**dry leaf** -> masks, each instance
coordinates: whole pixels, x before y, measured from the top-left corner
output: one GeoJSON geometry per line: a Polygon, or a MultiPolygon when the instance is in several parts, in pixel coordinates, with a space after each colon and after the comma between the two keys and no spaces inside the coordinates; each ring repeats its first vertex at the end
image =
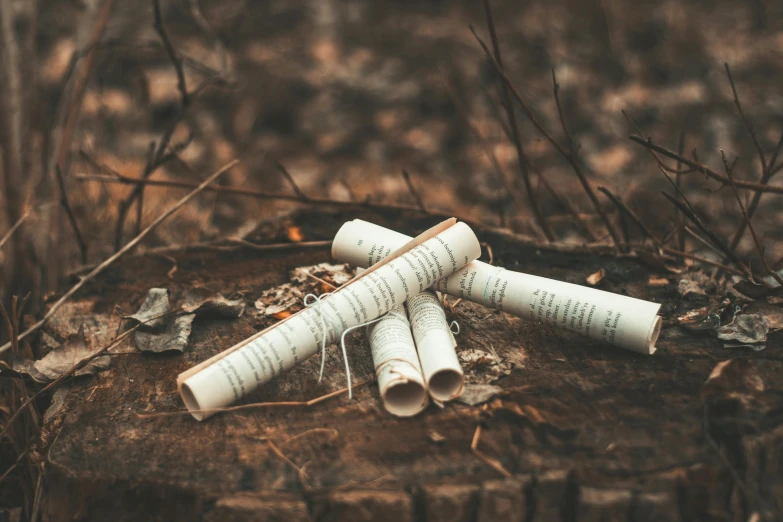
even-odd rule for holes
{"type": "Polygon", "coordinates": [[[148,293],[138,312],[126,318],[128,318],[142,324],[143,328],[152,330],[163,328],[166,322],[166,318],[161,316],[170,311],[169,297],[169,293],[168,289],[162,288],[151,288],[148,293]]]}
{"type": "Polygon", "coordinates": [[[182,310],[189,313],[194,313],[198,315],[209,314],[227,318],[238,318],[243,314],[245,307],[243,299],[234,300],[230,300],[224,297],[221,293],[202,287],[194,287],[187,291],[181,306],[182,310]]]}
{"type": "Polygon", "coordinates": [[[717,337],[722,340],[733,341],[737,343],[731,343],[726,346],[728,347],[751,346],[755,349],[763,349],[764,345],[762,345],[766,340],[769,329],[769,322],[766,317],[760,314],[743,314],[736,317],[732,323],[718,328],[717,337]]]}
{"type": "Polygon", "coordinates": [[[669,280],[666,278],[651,276],[650,277],[648,281],[648,285],[656,287],[661,286],[665,286],[669,284],[669,280]]]}
{"type": "Polygon", "coordinates": [[[195,314],[187,314],[176,317],[169,317],[165,327],[162,331],[154,332],[150,332],[139,329],[134,334],[134,340],[136,345],[139,350],[158,353],[168,351],[176,351],[183,352],[187,346],[189,336],[191,332],[192,324],[195,314]]]}
{"type": "MultiPolygon", "coordinates": [[[[12,363],[13,369],[18,372],[27,374],[36,381],[43,383],[50,382],[58,378],[91,354],[85,339],[83,324],[77,333],[69,336],[63,344],[50,352],[40,360],[34,361],[16,358],[12,363]]],[[[75,376],[91,375],[108,368],[110,364],[110,356],[100,356],[91,361],[83,368],[76,372],[75,376]]]]}
{"type": "Polygon", "coordinates": [[[470,406],[476,406],[487,402],[503,391],[501,387],[485,384],[474,384],[472,385],[466,385],[462,395],[456,399],[456,401],[470,406]]]}
{"type": "Polygon", "coordinates": [[[601,269],[587,277],[585,281],[588,285],[592,286],[596,286],[603,280],[606,275],[605,269],[601,268],[601,269]]]}

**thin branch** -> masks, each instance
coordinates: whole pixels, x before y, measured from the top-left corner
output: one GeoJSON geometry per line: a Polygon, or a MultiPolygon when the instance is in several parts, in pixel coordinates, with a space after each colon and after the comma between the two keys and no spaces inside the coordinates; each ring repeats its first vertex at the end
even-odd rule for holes
{"type": "Polygon", "coordinates": [[[564,149],[544,127],[539,122],[532,110],[492,55],[484,42],[471,27],[474,36],[507,86],[509,90],[523,110],[527,117],[536,128],[553,146],[562,157],[569,163],[580,182],[586,194],[599,215],[614,243],[618,245],[622,243],[606,213],[602,208],[591,186],[586,178],[574,156],[564,149]]]}
{"type": "MultiPolygon", "coordinates": [[[[186,113],[193,99],[198,93],[203,85],[191,94],[188,91],[182,62],[172,44],[162,18],[159,0],[152,0],[154,17],[153,27],[159,36],[164,46],[165,51],[175,70],[181,101],[179,111],[169,124],[157,144],[157,149],[153,143],[142,175],[142,179],[147,179],[160,167],[171,158],[167,153],[170,143],[177,126],[186,113]]],[[[122,245],[122,238],[125,220],[128,212],[133,204],[138,200],[136,228],[137,234],[141,227],[141,219],[143,211],[143,200],[144,184],[138,184],[124,201],[120,203],[115,231],[115,251],[119,251],[122,245]]],[[[187,146],[190,141],[190,136],[181,147],[187,146]]]]}
{"type": "Polygon", "coordinates": [[[617,196],[604,187],[600,186],[596,188],[601,192],[606,195],[609,200],[622,212],[630,218],[642,231],[642,232],[654,242],[658,248],[663,248],[663,244],[658,239],[635,213],[617,196]]]}
{"type": "Polygon", "coordinates": [[[86,265],[87,262],[87,246],[84,240],[73,212],[68,200],[67,194],[64,181],[61,170],[59,165],[55,165],[55,173],[58,181],[60,192],[60,202],[67,215],[75,236],[81,255],[81,262],[86,265]]]}
{"type": "Polygon", "coordinates": [[[286,179],[289,183],[297,196],[303,200],[309,200],[309,197],[305,195],[298,185],[295,181],[293,177],[284,165],[278,161],[274,161],[275,166],[278,170],[286,179]]]}
{"type": "MultiPolygon", "coordinates": [[[[154,418],[186,415],[191,415],[195,413],[221,413],[259,409],[274,407],[311,407],[327,400],[344,394],[348,392],[347,387],[326,394],[307,401],[283,401],[251,403],[232,406],[198,410],[184,410],[164,412],[156,412],[150,413],[136,412],[136,416],[140,418],[154,418]]],[[[377,377],[373,376],[361,381],[352,387],[353,390],[375,381],[377,377]]]]}
{"type": "MultiPolygon", "coordinates": [[[[509,94],[509,88],[505,82],[501,81],[501,91],[506,112],[513,143],[516,150],[521,177],[527,194],[530,207],[534,214],[537,223],[550,243],[555,240],[555,236],[548,224],[539,203],[538,198],[536,198],[531,185],[529,171],[527,167],[528,163],[521,141],[513,106],[509,94]]],[[[487,24],[494,52],[493,62],[499,74],[503,75],[503,64],[489,0],[483,0],[484,7],[487,24]]],[[[488,49],[484,50],[489,54],[488,49]]]]}
{"type": "Polygon", "coordinates": [[[708,241],[699,235],[689,227],[686,224],[683,229],[692,237],[707,248],[712,251],[721,256],[722,256],[722,252],[713,245],[708,241]]]}
{"type": "MultiPolygon", "coordinates": [[[[464,106],[448,83],[444,81],[446,87],[455,106],[465,122],[469,129],[479,142],[499,178],[512,198],[518,209],[524,208],[524,204],[514,187],[509,183],[490,145],[481,133],[472,124],[464,106]]],[[[597,237],[583,217],[567,198],[558,193],[546,177],[544,177],[532,163],[528,162],[527,168],[538,176],[539,180],[560,206],[566,210],[573,220],[578,231],[591,241],[596,241],[597,237]]],[[[501,121],[501,129],[509,140],[514,141],[507,126],[501,121]]],[[[550,215],[547,219],[551,221],[554,216],[550,215]]]]}
{"type": "MultiPolygon", "coordinates": [[[[70,170],[70,157],[73,134],[77,125],[83,101],[89,81],[91,71],[94,67],[97,57],[97,45],[103,35],[109,19],[115,0],[105,0],[96,17],[89,45],[87,46],[82,64],[75,78],[68,105],[68,111],[65,117],[58,151],[55,162],[62,170],[66,177],[70,170]]],[[[74,51],[75,55],[79,51],[74,51]]]]}
{"type": "Polygon", "coordinates": [[[413,185],[409,174],[407,170],[403,169],[402,171],[402,175],[410,192],[414,198],[418,206],[421,211],[426,213],[426,208],[419,194],[413,185]]]}
{"type": "MultiPolygon", "coordinates": [[[[121,249],[95,268],[71,288],[52,306],[42,319],[18,336],[19,340],[23,339],[43,326],[69,298],[73,296],[78,290],[134,247],[164,221],[192,199],[196,195],[202,191],[216,179],[237,164],[239,160],[233,160],[221,168],[210,176],[196,188],[167,210],[135,238],[130,241],[121,249]]],[[[0,348],[0,354],[10,348],[10,342],[0,348]]]]}
{"type": "MultiPolygon", "coordinates": [[[[679,214],[680,218],[678,222],[680,228],[678,238],[678,244],[679,250],[684,251],[686,246],[686,240],[684,228],[685,226],[685,218],[683,214],[679,214]]],[[[681,162],[677,161],[676,169],[677,171],[675,180],[678,188],[682,191],[681,179],[682,173],[680,172],[681,168],[681,162]]],[[[680,134],[678,150],[678,154],[682,157],[684,149],[685,133],[681,132],[680,134]]]]}
{"type": "Polygon", "coordinates": [[[553,92],[559,119],[561,126],[568,143],[569,151],[571,154],[575,154],[576,152],[571,134],[569,131],[565,121],[559,96],[560,85],[557,83],[555,70],[553,67],[551,73],[552,71],[553,92]]]}
{"type": "Polygon", "coordinates": [[[683,252],[667,247],[663,247],[663,252],[670,255],[686,259],[690,259],[696,261],[710,265],[731,273],[742,276],[747,276],[746,272],[739,270],[735,268],[710,259],[687,252],[683,252]]]}
{"type": "MultiPolygon", "coordinates": [[[[783,286],[783,278],[774,270],[770,266],[766,258],[765,252],[756,234],[750,217],[747,212],[736,187],[732,175],[732,168],[727,168],[726,171],[727,176],[731,182],[731,187],[748,228],[750,232],[763,265],[768,273],[777,281],[779,285],[783,286]]],[[[726,160],[723,152],[721,149],[721,156],[726,160]]]]}
{"type": "MultiPolygon", "coordinates": [[[[452,214],[422,209],[417,206],[397,204],[383,204],[364,201],[353,201],[295,195],[253,190],[249,189],[226,186],[215,186],[206,188],[205,192],[212,192],[237,195],[265,200],[276,200],[289,201],[312,205],[328,205],[345,208],[372,208],[418,212],[428,215],[440,217],[452,217],[452,214]]],[[[96,181],[134,185],[140,183],[149,186],[189,189],[196,187],[195,183],[183,181],[169,180],[160,180],[137,178],[118,174],[117,176],[111,175],[76,175],[75,179],[82,181],[96,181]]]]}
{"type": "Polygon", "coordinates": [[[30,213],[30,209],[24,213],[0,240],[0,250],[14,233],[24,222],[28,217],[30,213]]]}
{"type": "MultiPolygon", "coordinates": [[[[775,165],[780,151],[783,144],[783,132],[781,136],[766,168],[762,173],[760,184],[762,186],[769,186],[768,184],[771,179],[778,171],[775,165]]],[[[749,217],[753,217],[760,203],[761,198],[764,191],[757,190],[754,194],[747,208],[747,213],[749,217]]],[[[730,244],[730,249],[735,250],[741,241],[745,231],[745,221],[742,221],[730,244]]],[[[732,180],[738,187],[740,182],[732,180]]]]}
{"type": "MultiPolygon", "coordinates": [[[[470,448],[473,453],[482,460],[505,477],[508,478],[513,475],[505,469],[500,461],[486,454],[478,448],[482,431],[482,426],[480,422],[476,427],[471,443],[470,448]]],[[[481,411],[487,411],[487,405],[485,404],[481,411]]]]}
{"type": "Polygon", "coordinates": [[[733,252],[729,250],[727,246],[723,243],[717,235],[709,229],[688,205],[664,192],[661,192],[673,205],[686,215],[707,238],[736,266],[747,276],[751,277],[750,271],[746,265],[741,262],[733,252]]]}
{"type": "Polygon", "coordinates": [[[758,154],[762,169],[762,173],[767,171],[767,164],[765,155],[758,139],[752,124],[745,115],[739,98],[737,92],[736,87],[727,62],[723,62],[727,76],[731,86],[735,105],[746,129],[752,140],[758,154]]]}
{"type": "Polygon", "coordinates": [[[154,27],[163,42],[166,52],[174,67],[176,72],[178,83],[178,87],[183,105],[187,106],[190,100],[189,96],[184,72],[182,62],[172,44],[164,24],[162,18],[159,0],[152,0],[154,16],[154,27]]]}
{"type": "MultiPolygon", "coordinates": [[[[694,170],[682,173],[699,172],[725,185],[729,185],[731,183],[728,178],[718,173],[696,160],[689,159],[675,152],[653,143],[649,138],[645,139],[637,135],[630,135],[629,139],[651,150],[678,161],[694,170]]],[[[764,183],[756,183],[739,180],[735,180],[736,187],[747,190],[754,190],[763,193],[768,193],[783,194],[783,186],[768,185],[764,183]]]]}

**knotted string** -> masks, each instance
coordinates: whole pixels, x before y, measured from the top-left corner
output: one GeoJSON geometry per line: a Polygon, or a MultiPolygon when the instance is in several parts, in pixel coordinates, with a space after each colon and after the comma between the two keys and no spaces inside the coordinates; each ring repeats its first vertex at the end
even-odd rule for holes
{"type": "Polygon", "coordinates": [[[449,328],[452,334],[457,336],[460,332],[460,327],[459,323],[455,320],[450,323],[449,328]]]}
{"type": "MultiPolygon", "coordinates": [[[[326,323],[324,317],[325,311],[321,310],[322,299],[333,293],[324,293],[319,296],[312,294],[307,294],[304,299],[304,305],[307,307],[314,307],[320,319],[322,328],[321,359],[321,363],[318,382],[321,382],[325,365],[326,343],[326,323]],[[311,298],[315,300],[312,302],[308,301],[311,298]]],[[[385,318],[387,313],[375,319],[350,327],[343,331],[341,338],[341,348],[344,360],[346,375],[349,400],[352,399],[352,390],[350,369],[345,344],[345,337],[347,333],[355,329],[375,323],[385,318]]],[[[333,327],[337,324],[333,322],[333,327]]]]}

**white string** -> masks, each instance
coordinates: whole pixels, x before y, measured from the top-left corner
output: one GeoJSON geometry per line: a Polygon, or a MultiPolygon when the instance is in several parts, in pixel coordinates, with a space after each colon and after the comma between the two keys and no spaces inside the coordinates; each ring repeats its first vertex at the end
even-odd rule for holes
{"type": "Polygon", "coordinates": [[[453,335],[458,335],[460,332],[460,327],[459,323],[455,320],[450,323],[449,328],[453,335]]]}
{"type": "MultiPolygon", "coordinates": [[[[319,375],[319,383],[321,382],[325,365],[326,341],[326,324],[324,318],[324,311],[321,311],[322,299],[333,294],[329,293],[324,293],[319,296],[312,294],[307,294],[304,299],[304,303],[306,307],[314,307],[319,316],[322,328],[321,365],[319,375]],[[309,302],[309,298],[313,298],[314,302],[309,302]]],[[[350,369],[345,344],[345,336],[349,331],[378,322],[386,317],[387,313],[380,317],[348,328],[342,333],[341,340],[341,348],[344,360],[347,381],[348,395],[349,399],[352,399],[352,389],[350,369]]]]}
{"type": "Polygon", "coordinates": [[[328,292],[318,296],[314,294],[307,294],[304,298],[303,302],[306,307],[310,307],[317,304],[315,308],[321,322],[322,332],[321,363],[318,381],[320,383],[322,380],[325,363],[326,339],[326,326],[322,311],[321,310],[321,299],[332,294],[328,292]],[[309,303],[308,298],[313,298],[315,302],[309,303]]]}

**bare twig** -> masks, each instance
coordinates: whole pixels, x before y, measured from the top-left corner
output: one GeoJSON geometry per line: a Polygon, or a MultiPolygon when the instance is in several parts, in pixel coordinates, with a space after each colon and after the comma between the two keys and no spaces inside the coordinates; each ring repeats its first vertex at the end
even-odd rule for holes
{"type": "Polygon", "coordinates": [[[748,267],[731,251],[728,248],[716,234],[710,230],[707,226],[695,213],[689,205],[666,193],[661,192],[671,203],[688,217],[696,226],[717,248],[721,250],[732,263],[747,276],[751,278],[751,273],[748,267]]]}
{"type": "Polygon", "coordinates": [[[555,70],[552,67],[553,96],[555,100],[560,123],[568,144],[570,154],[576,154],[576,149],[570,132],[566,124],[559,96],[559,90],[560,86],[557,82],[555,70]]]}
{"type": "Polygon", "coordinates": [[[0,240],[0,250],[14,233],[23,223],[28,217],[30,213],[30,210],[28,210],[19,218],[0,240]]]}
{"type": "Polygon", "coordinates": [[[612,193],[604,187],[600,186],[596,188],[601,192],[604,193],[617,208],[626,215],[641,229],[643,233],[653,241],[658,248],[662,248],[664,246],[661,242],[650,230],[643,222],[622,200],[622,199],[612,193]]]}
{"type": "MultiPolygon", "coordinates": [[[[566,197],[561,195],[533,164],[528,162],[528,169],[536,174],[541,183],[550,193],[557,203],[565,209],[574,221],[577,229],[589,240],[596,241],[597,237],[576,207],[566,197]]],[[[505,174],[502,170],[491,148],[484,138],[471,123],[464,108],[447,83],[447,88],[455,104],[469,128],[480,142],[487,156],[512,197],[516,205],[521,209],[523,205],[521,198],[517,194],[515,189],[507,182],[505,174]]],[[[502,130],[508,139],[513,142],[513,139],[507,126],[501,125],[502,130]]],[[[554,216],[550,215],[546,218],[551,222],[554,216]]]]}
{"type": "MultiPolygon", "coordinates": [[[[339,207],[356,209],[361,208],[370,208],[411,211],[439,217],[452,217],[453,214],[433,211],[427,209],[423,210],[417,206],[397,204],[383,204],[366,201],[340,200],[307,196],[303,199],[300,195],[285,194],[224,186],[214,186],[206,188],[205,192],[213,192],[243,196],[257,199],[289,201],[312,205],[328,205],[339,207]]],[[[139,183],[149,186],[189,189],[196,187],[195,183],[183,181],[145,179],[127,176],[116,173],[118,175],[77,175],[76,179],[83,181],[97,181],[132,185],[139,183]]]]}
{"type": "MultiPolygon", "coordinates": [[[[145,237],[184,205],[221,175],[237,164],[239,160],[233,160],[214,173],[192,191],[167,210],[143,231],[121,249],[95,268],[62,296],[49,310],[42,319],[18,336],[20,340],[41,328],[69,298],[73,296],[79,289],[139,243],[145,237]]],[[[10,342],[0,348],[0,354],[10,348],[10,342]]]]}
{"type": "MultiPolygon", "coordinates": [[[[530,207],[534,214],[536,222],[543,232],[549,242],[555,241],[555,236],[548,224],[539,203],[532,189],[528,167],[529,163],[523,149],[511,99],[509,95],[509,86],[501,80],[501,91],[506,112],[512,140],[516,150],[521,177],[527,194],[530,207]]],[[[489,0],[483,0],[486,19],[494,53],[493,63],[495,63],[498,73],[504,76],[502,59],[489,0]]],[[[488,49],[484,50],[489,53],[488,49]]]]}
{"type": "MultiPolygon", "coordinates": [[[[684,251],[686,246],[686,241],[684,228],[685,226],[685,216],[680,213],[678,223],[680,228],[678,236],[678,244],[679,250],[684,251]]],[[[682,163],[678,159],[676,166],[677,171],[675,181],[679,190],[682,191],[681,179],[682,173],[680,172],[682,163]]],[[[678,153],[681,157],[683,155],[684,147],[685,133],[681,131],[679,140],[678,153]]]]}
{"type": "Polygon", "coordinates": [[[426,213],[427,211],[425,206],[420,195],[414,186],[407,170],[403,169],[402,171],[402,175],[406,183],[408,189],[411,194],[415,200],[417,205],[422,212],[426,213]]]}
{"type": "MultiPolygon", "coordinates": [[[[266,402],[252,403],[234,406],[200,410],[185,410],[166,412],[147,413],[137,412],[137,417],[144,418],[167,417],[171,416],[190,415],[194,413],[223,413],[273,407],[310,407],[330,399],[344,394],[349,391],[347,387],[329,393],[307,401],[288,401],[266,402]]],[[[375,375],[360,382],[352,387],[354,390],[360,387],[375,381],[375,375]]]]}
{"type": "MultiPolygon", "coordinates": [[[[732,175],[732,168],[727,167],[726,172],[727,176],[731,182],[731,187],[748,229],[752,236],[755,245],[763,265],[768,273],[777,281],[779,285],[783,286],[783,278],[774,270],[770,266],[766,258],[765,252],[757,236],[750,217],[747,212],[736,187],[732,175]]],[[[721,149],[721,156],[726,160],[723,152],[721,149]]]]}
{"type": "Polygon", "coordinates": [[[303,192],[295,181],[293,177],[284,165],[278,161],[275,161],[274,163],[279,172],[284,176],[291,186],[295,193],[300,199],[305,200],[310,199],[303,192]]]}
{"type": "Polygon", "coordinates": [[[222,42],[212,27],[203,15],[199,6],[199,0],[189,0],[191,15],[204,33],[207,34],[212,41],[221,59],[221,75],[225,77],[228,73],[228,63],[226,50],[222,42]]]}
{"type": "Polygon", "coordinates": [[[253,243],[244,239],[238,238],[227,238],[226,241],[240,245],[258,251],[278,251],[292,249],[322,248],[331,246],[332,242],[331,240],[318,241],[312,241],[292,243],[262,244],[253,243]]]}
{"type": "Polygon", "coordinates": [[[713,266],[734,274],[742,276],[747,276],[746,272],[744,272],[735,268],[710,259],[692,253],[675,250],[664,246],[662,249],[664,253],[680,258],[689,259],[713,266]]]}
{"type": "Polygon", "coordinates": [[[764,152],[757,138],[756,133],[751,122],[744,113],[728,63],[724,62],[725,70],[732,90],[734,103],[745,127],[752,140],[758,154],[763,173],[767,170],[767,164],[764,152]]]}
{"type": "Polygon", "coordinates": [[[93,27],[92,36],[81,66],[74,80],[74,84],[69,101],[68,112],[64,121],[62,136],[56,161],[67,177],[70,167],[70,151],[72,136],[79,118],[82,102],[86,92],[90,74],[94,66],[97,56],[97,45],[103,35],[109,19],[115,0],[105,0],[97,16],[93,27]]]}
{"type": "MultiPolygon", "coordinates": [[[[729,179],[696,160],[692,160],[680,155],[675,152],[653,143],[649,138],[645,139],[637,135],[630,135],[630,140],[642,145],[651,150],[678,161],[692,169],[681,173],[686,174],[692,172],[699,172],[725,185],[730,185],[729,179]]],[[[783,186],[768,185],[765,183],[756,183],[739,180],[735,180],[736,187],[747,190],[754,190],[763,193],[770,193],[783,194],[783,186]]],[[[671,172],[675,169],[665,169],[671,172]]]]}
{"type": "Polygon", "coordinates": [[[75,236],[81,255],[81,262],[86,265],[87,259],[87,246],[84,240],[73,212],[68,200],[65,184],[60,167],[59,165],[55,165],[55,171],[60,190],[60,202],[67,215],[75,236]]]}
{"type": "Polygon", "coordinates": [[[179,90],[183,105],[188,105],[190,100],[185,78],[182,62],[178,56],[176,51],[173,46],[163,23],[159,0],[152,0],[154,16],[154,27],[161,39],[168,55],[175,69],[177,77],[179,90]]]}
{"type": "MultiPolygon", "coordinates": [[[[154,17],[154,28],[163,43],[165,51],[175,70],[181,102],[179,111],[169,124],[157,144],[151,144],[150,151],[142,176],[143,179],[147,179],[160,167],[172,157],[167,152],[176,127],[185,115],[194,97],[203,85],[192,93],[188,92],[182,61],[173,47],[162,18],[159,0],[152,0],[154,17]]],[[[122,238],[125,220],[128,212],[134,202],[138,201],[137,210],[136,231],[138,236],[141,225],[141,219],[143,211],[143,194],[145,185],[139,182],[124,201],[120,203],[115,233],[115,251],[119,251],[122,244],[122,238]]],[[[174,148],[183,148],[189,143],[190,137],[183,144],[174,148]]]]}
{"type": "Polygon", "coordinates": [[[613,241],[618,245],[622,243],[609,218],[601,206],[591,186],[587,180],[575,156],[569,152],[565,150],[543,126],[538,120],[532,110],[492,55],[484,42],[471,27],[474,36],[507,86],[510,92],[523,110],[527,117],[536,128],[553,146],[562,157],[569,163],[581,184],[586,194],[599,215],[613,241]]]}
{"type": "MultiPolygon", "coordinates": [[[[510,472],[508,472],[498,460],[491,457],[486,454],[478,448],[482,431],[482,425],[479,423],[476,428],[471,444],[470,449],[474,454],[501,474],[507,478],[512,476],[510,472]]],[[[487,404],[481,410],[486,410],[487,404]]]]}

